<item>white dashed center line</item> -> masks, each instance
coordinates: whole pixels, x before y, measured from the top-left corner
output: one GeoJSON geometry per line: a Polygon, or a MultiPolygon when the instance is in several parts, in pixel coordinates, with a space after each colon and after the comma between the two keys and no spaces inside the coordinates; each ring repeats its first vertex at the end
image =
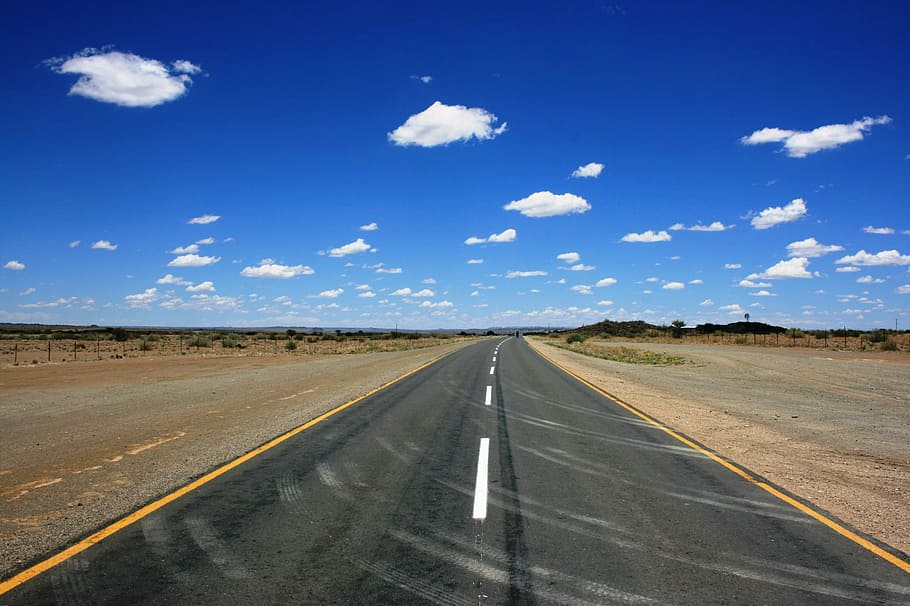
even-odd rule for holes
{"type": "Polygon", "coordinates": [[[484,404],[487,406],[491,405],[492,393],[492,386],[487,386],[486,389],[485,399],[484,404]]]}
{"type": "Polygon", "coordinates": [[[473,510],[473,519],[480,520],[484,520],[486,516],[487,506],[488,482],[488,466],[489,444],[489,438],[481,438],[478,460],[473,510]]]}
{"type": "Polygon", "coordinates": [[[495,371],[495,366],[491,366],[489,375],[493,375],[495,371]]]}

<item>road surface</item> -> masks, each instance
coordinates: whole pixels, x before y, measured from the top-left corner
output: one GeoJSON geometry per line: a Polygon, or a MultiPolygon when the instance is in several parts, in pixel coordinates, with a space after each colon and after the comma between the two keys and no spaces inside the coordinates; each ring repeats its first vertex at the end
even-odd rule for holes
{"type": "Polygon", "coordinates": [[[544,361],[518,337],[484,341],[454,353],[274,445],[263,452],[119,524],[105,539],[78,545],[58,563],[30,579],[16,578],[4,584],[0,604],[545,604],[910,604],[910,580],[904,556],[865,546],[795,506],[696,447],[687,444],[544,361]]]}

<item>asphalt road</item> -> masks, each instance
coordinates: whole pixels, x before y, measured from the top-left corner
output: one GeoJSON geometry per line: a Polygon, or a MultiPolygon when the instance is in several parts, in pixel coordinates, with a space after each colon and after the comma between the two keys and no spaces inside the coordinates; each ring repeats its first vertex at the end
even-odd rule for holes
{"type": "Polygon", "coordinates": [[[636,416],[542,360],[519,338],[485,341],[459,351],[319,423],[216,478],[0,596],[0,604],[542,604],[910,604],[909,574],[636,416]]]}

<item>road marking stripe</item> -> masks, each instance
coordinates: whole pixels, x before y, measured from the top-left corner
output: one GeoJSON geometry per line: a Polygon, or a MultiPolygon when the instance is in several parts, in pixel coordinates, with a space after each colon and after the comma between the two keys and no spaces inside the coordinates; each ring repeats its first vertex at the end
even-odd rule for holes
{"type": "Polygon", "coordinates": [[[486,389],[485,399],[484,403],[487,407],[491,404],[492,394],[492,386],[487,386],[486,389]]]}
{"type": "Polygon", "coordinates": [[[475,487],[473,510],[473,519],[482,520],[486,519],[488,486],[488,466],[489,444],[489,438],[481,438],[478,458],[477,473],[475,487]]]}
{"type": "Polygon", "coordinates": [[[496,362],[496,356],[494,355],[492,359],[492,362],[496,362]]]}
{"type": "Polygon", "coordinates": [[[492,375],[493,375],[495,370],[495,366],[491,366],[489,374],[492,375]]]}
{"type": "Polygon", "coordinates": [[[29,580],[66,561],[116,533],[224,474],[338,413],[403,380],[434,364],[449,354],[443,354],[358,397],[343,404],[275,438],[174,491],[99,530],[66,549],[0,583],[0,596],[21,585],[29,580]]]}
{"type": "Polygon", "coordinates": [[[904,559],[891,553],[859,535],[814,509],[810,506],[784,493],[779,489],[753,476],[742,468],[699,445],[671,429],[652,417],[614,396],[535,349],[536,353],[551,364],[596,392],[679,441],[716,462],[752,484],[794,507],[837,533],[862,547],[906,572],[910,574],[910,561],[904,559]]]}

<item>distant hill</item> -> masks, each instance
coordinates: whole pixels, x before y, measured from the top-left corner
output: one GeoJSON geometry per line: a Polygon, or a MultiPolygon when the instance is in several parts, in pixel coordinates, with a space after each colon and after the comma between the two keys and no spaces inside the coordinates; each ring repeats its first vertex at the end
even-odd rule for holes
{"type": "MultiPolygon", "coordinates": [[[[654,331],[666,332],[668,327],[655,325],[642,321],[632,321],[618,322],[605,319],[594,324],[582,326],[573,330],[560,332],[572,332],[590,336],[603,335],[632,338],[645,337],[654,331]]],[[[694,332],[698,334],[711,334],[718,332],[729,334],[771,334],[784,333],[788,329],[759,322],[736,322],[728,324],[701,324],[693,328],[689,327],[683,328],[685,332],[694,332]]]]}
{"type": "Polygon", "coordinates": [[[606,319],[597,323],[580,327],[571,331],[572,332],[588,335],[605,335],[631,338],[645,336],[651,331],[660,329],[660,327],[641,321],[635,321],[615,322],[606,319]]]}
{"type": "Polygon", "coordinates": [[[759,322],[740,322],[721,325],[709,323],[698,325],[695,329],[696,333],[701,334],[711,334],[716,332],[720,332],[728,334],[760,334],[758,335],[786,333],[787,329],[782,327],[767,324],[759,322]]]}

